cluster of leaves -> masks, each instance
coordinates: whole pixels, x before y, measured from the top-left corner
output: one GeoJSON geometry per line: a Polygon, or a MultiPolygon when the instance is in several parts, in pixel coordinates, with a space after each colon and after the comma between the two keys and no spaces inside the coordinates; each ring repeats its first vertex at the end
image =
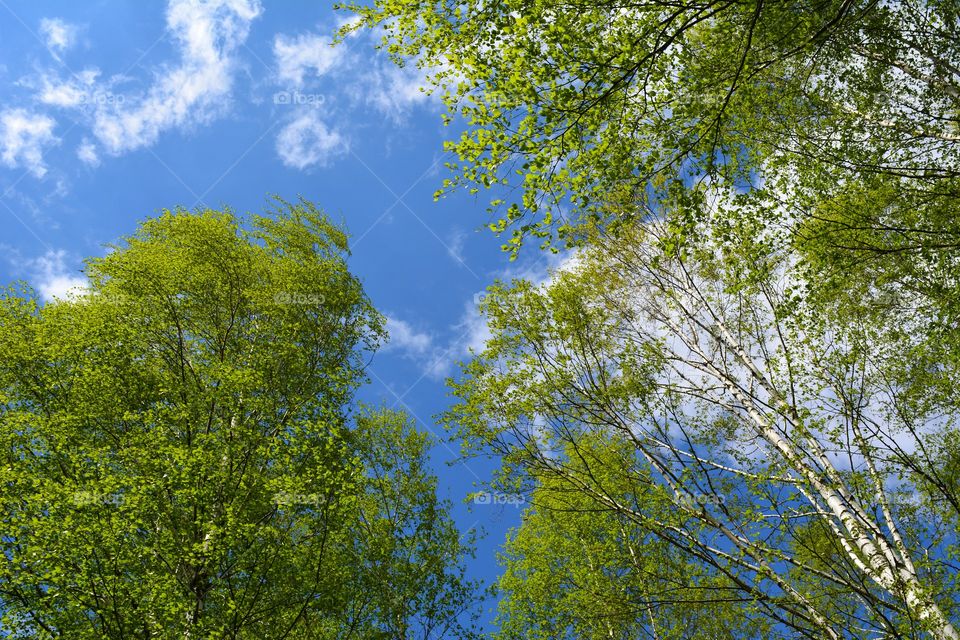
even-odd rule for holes
{"type": "Polygon", "coordinates": [[[817,198],[864,176],[877,175],[910,182],[910,187],[932,202],[955,202],[960,158],[957,116],[960,105],[960,55],[956,3],[932,1],[878,2],[871,0],[707,0],[559,3],[552,0],[494,0],[472,3],[419,0],[378,0],[370,4],[344,4],[361,19],[343,28],[382,27],[384,48],[399,61],[412,57],[431,70],[431,87],[444,95],[452,120],[466,123],[462,135],[446,147],[458,156],[444,189],[465,185],[475,191],[500,185],[520,195],[511,201],[493,200],[495,232],[512,232],[506,248],[515,253],[526,238],[580,244],[580,224],[592,220],[615,222],[609,196],[657,191],[668,196],[674,184],[705,177],[733,186],[767,181],[772,193],[782,192],[788,177],[796,206],[808,206],[801,196],[817,198]]]}
{"type": "MultiPolygon", "coordinates": [[[[599,438],[595,436],[570,443],[565,454],[566,473],[543,473],[531,496],[532,508],[507,542],[503,559],[506,570],[499,583],[504,596],[500,606],[500,637],[507,639],[602,638],[633,638],[649,636],[667,640],[698,638],[772,638],[772,628],[761,616],[742,616],[744,600],[735,584],[722,574],[694,561],[652,530],[637,527],[634,519],[621,512],[601,506],[604,501],[630,505],[631,509],[653,514],[670,511],[671,501],[633,457],[631,444],[617,438],[599,438]],[[571,482],[571,477],[587,483],[571,482]]],[[[674,525],[681,526],[684,516],[675,511],[674,525]]]]}
{"type": "Polygon", "coordinates": [[[447,630],[470,635],[470,615],[461,615],[474,586],[463,578],[461,559],[466,551],[425,463],[429,443],[404,414],[355,406],[352,394],[364,380],[365,358],[383,336],[383,322],[346,266],[347,236],[311,204],[303,201],[245,221],[226,211],[168,211],[148,221],[105,257],[88,260],[89,291],[41,305],[32,291],[10,287],[0,299],[0,420],[2,424],[0,597],[4,636],[20,638],[228,638],[442,637],[447,630]]]}

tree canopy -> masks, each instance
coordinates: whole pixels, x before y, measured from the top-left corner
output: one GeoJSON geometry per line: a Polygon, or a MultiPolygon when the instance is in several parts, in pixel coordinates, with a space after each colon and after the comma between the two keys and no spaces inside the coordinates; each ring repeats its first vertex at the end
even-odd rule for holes
{"type": "Polygon", "coordinates": [[[502,0],[462,3],[421,0],[377,0],[371,4],[343,3],[361,18],[344,28],[376,27],[383,30],[383,46],[402,63],[412,59],[429,71],[430,88],[442,92],[449,109],[448,121],[464,123],[465,131],[447,146],[459,158],[443,188],[463,186],[476,190],[502,185],[492,203],[494,231],[511,233],[507,247],[515,251],[526,238],[579,244],[581,223],[592,218],[615,223],[609,207],[610,194],[633,195],[654,189],[663,197],[676,196],[675,185],[706,177],[733,185],[768,185],[768,195],[809,216],[812,203],[865,177],[910,196],[922,208],[903,220],[885,210],[882,202],[854,216],[859,222],[908,234],[914,243],[933,231],[949,234],[936,242],[957,246],[956,222],[941,211],[955,206],[960,165],[960,47],[957,4],[949,1],[802,0],[699,1],[573,2],[502,0]]]}
{"type": "Polygon", "coordinates": [[[504,464],[496,482],[505,491],[531,493],[532,506],[508,546],[503,586],[510,594],[504,637],[519,637],[557,623],[560,637],[610,633],[612,637],[719,637],[706,626],[690,632],[689,618],[707,614],[730,637],[860,638],[864,637],[955,638],[957,489],[952,469],[959,406],[955,394],[941,391],[957,382],[957,370],[947,362],[923,372],[906,354],[924,350],[907,312],[886,323],[841,308],[825,310],[817,298],[805,295],[806,275],[772,229],[699,223],[687,244],[676,245],[665,221],[648,220],[611,237],[599,233],[583,253],[541,286],[523,280],[494,288],[484,302],[494,336],[453,387],[458,401],[445,417],[473,451],[501,454],[504,464]],[[533,616],[518,612],[529,599],[535,602],[533,616]],[[559,597],[539,585],[555,579],[559,597]]]}
{"type": "Polygon", "coordinates": [[[438,195],[455,188],[491,191],[492,231],[507,235],[512,257],[532,238],[542,247],[578,249],[547,282],[498,284],[483,303],[493,336],[452,385],[458,401],[444,417],[472,452],[503,456],[494,486],[530,495],[533,502],[505,548],[503,637],[662,637],[956,638],[957,419],[960,130],[960,6],[951,1],[802,0],[582,2],[496,0],[465,4],[422,0],[376,0],[344,5],[359,17],[342,29],[375,28],[397,63],[421,65],[461,133],[446,145],[456,158],[438,195]],[[684,626],[705,611],[721,630],[684,626]]]}
{"type": "Polygon", "coordinates": [[[25,286],[8,287],[0,300],[0,436],[3,440],[0,593],[3,634],[12,638],[436,638],[472,634],[473,584],[464,578],[462,560],[469,550],[436,493],[436,480],[426,464],[429,441],[402,412],[358,406],[352,396],[365,377],[365,361],[384,335],[383,321],[347,268],[347,235],[309,202],[280,203],[274,212],[243,219],[228,210],[168,211],[143,223],[105,256],[87,260],[88,291],[44,304],[25,286]]]}
{"type": "MultiPolygon", "coordinates": [[[[640,0],[633,2],[375,0],[342,5],[356,15],[339,32],[374,28],[397,63],[419,65],[447,106],[446,122],[458,128],[441,194],[458,187],[491,194],[489,229],[503,235],[512,258],[531,240],[550,250],[575,249],[546,281],[497,283],[482,305],[492,336],[451,385],[456,401],[441,417],[471,454],[500,457],[494,489],[529,495],[531,504],[503,547],[499,638],[959,638],[960,414],[960,5],[952,0],[640,0]]],[[[0,295],[0,435],[4,440],[0,582],[3,630],[12,637],[395,638],[473,636],[477,586],[464,578],[462,543],[425,463],[429,441],[403,413],[356,403],[367,359],[384,336],[384,323],[347,267],[348,237],[309,202],[282,203],[270,214],[243,219],[228,211],[166,211],[87,266],[88,291],[43,305],[22,285],[0,295]]]]}

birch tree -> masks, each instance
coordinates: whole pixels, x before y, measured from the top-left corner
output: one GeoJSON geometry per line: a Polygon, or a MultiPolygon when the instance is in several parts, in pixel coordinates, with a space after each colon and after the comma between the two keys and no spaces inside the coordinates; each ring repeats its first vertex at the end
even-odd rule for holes
{"type": "MultiPolygon", "coordinates": [[[[598,505],[594,497],[573,487],[563,476],[541,475],[530,499],[535,508],[528,512],[521,527],[512,533],[503,552],[505,571],[500,580],[499,638],[551,640],[565,638],[686,640],[692,638],[769,638],[774,634],[768,618],[750,613],[751,595],[742,593],[737,584],[717,569],[700,562],[676,546],[643,530],[628,514],[598,505]]],[[[572,475],[589,474],[615,501],[649,509],[655,503],[665,516],[672,506],[668,497],[651,487],[649,473],[629,478],[620,466],[631,445],[627,441],[585,437],[569,448],[565,457],[572,475]]]]}
{"type": "MultiPolygon", "coordinates": [[[[794,250],[792,230],[707,206],[681,237],[672,228],[683,212],[666,215],[649,205],[638,223],[621,226],[615,235],[597,228],[584,252],[542,286],[523,281],[495,287],[484,302],[493,337],[452,388],[459,401],[445,418],[476,451],[503,455],[498,490],[531,493],[533,502],[518,537],[573,491],[589,498],[591,508],[628,522],[637,538],[662,541],[721,577],[744,599],[740,620],[767,619],[771,636],[822,638],[956,638],[956,524],[954,471],[957,407],[954,396],[939,391],[956,383],[956,369],[946,360],[916,378],[910,356],[925,349],[923,308],[905,291],[882,312],[862,315],[849,305],[811,295],[814,274],[794,250]]],[[[651,638],[659,632],[638,613],[635,620],[651,638]]],[[[670,597],[665,593],[647,593],[637,599],[651,604],[670,597]]],[[[507,575],[515,575],[518,565],[508,557],[507,575]]],[[[562,532],[568,523],[559,515],[554,524],[562,532]]]]}

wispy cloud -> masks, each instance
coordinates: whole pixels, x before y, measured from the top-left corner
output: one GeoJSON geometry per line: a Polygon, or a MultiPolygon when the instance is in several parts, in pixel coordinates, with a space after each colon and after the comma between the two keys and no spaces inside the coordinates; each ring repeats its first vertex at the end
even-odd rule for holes
{"type": "MultiPolygon", "coordinates": [[[[145,91],[114,91],[119,84],[129,82],[131,78],[121,75],[102,78],[100,69],[90,68],[65,76],[47,72],[22,80],[21,84],[35,90],[38,101],[51,107],[73,110],[81,114],[80,122],[90,126],[90,132],[77,149],[78,159],[91,166],[98,165],[102,153],[117,155],[154,144],[165,131],[192,127],[208,122],[230,109],[233,85],[238,66],[237,51],[245,43],[252,22],[263,11],[259,0],[169,0],[166,13],[166,31],[179,50],[179,61],[154,68],[152,84],[145,91]]],[[[42,157],[43,147],[60,142],[53,134],[54,122],[49,116],[15,109],[2,112],[0,150],[3,163],[10,167],[25,166],[36,176],[42,176],[46,170],[42,157]]],[[[75,43],[79,28],[58,18],[41,20],[40,32],[54,57],[75,43]]]]}
{"type": "Polygon", "coordinates": [[[43,18],[40,23],[40,33],[44,40],[45,44],[52,54],[57,57],[72,46],[76,41],[78,32],[78,28],[74,25],[70,24],[59,18],[43,18]]]}
{"type": "Polygon", "coordinates": [[[458,347],[455,354],[458,358],[482,352],[487,342],[493,336],[486,318],[481,314],[478,302],[485,293],[479,293],[474,296],[474,300],[466,303],[460,322],[456,327],[460,334],[458,341],[458,347]]]}
{"type": "Polygon", "coordinates": [[[290,82],[296,87],[303,86],[305,74],[311,73],[317,77],[325,75],[344,60],[345,50],[344,46],[335,47],[331,46],[330,38],[315,34],[303,34],[293,37],[280,34],[275,37],[273,50],[277,65],[277,77],[280,83],[290,82]]]}
{"type": "Polygon", "coordinates": [[[160,69],[153,84],[143,96],[125,95],[124,99],[97,106],[93,130],[97,139],[107,152],[115,155],[153,144],[165,130],[204,123],[228,109],[236,66],[235,52],[246,41],[251,23],[262,11],[258,0],[216,0],[202,3],[194,0],[170,0],[166,15],[167,29],[180,47],[181,60],[177,66],[160,69]]]}
{"type": "Polygon", "coordinates": [[[99,69],[91,68],[83,71],[66,80],[46,75],[40,78],[40,89],[38,97],[41,102],[48,105],[64,108],[71,108],[94,103],[91,99],[95,89],[95,84],[100,73],[99,69]]]}
{"type": "MultiPolygon", "coordinates": [[[[472,299],[466,302],[460,320],[453,328],[455,337],[444,351],[446,362],[434,364],[435,369],[447,371],[447,375],[452,372],[456,362],[466,360],[484,350],[487,343],[493,336],[487,318],[480,312],[480,304],[487,294],[486,289],[475,293],[472,299]]],[[[562,254],[550,255],[544,260],[541,256],[531,263],[523,265],[514,265],[497,274],[499,280],[508,283],[513,280],[526,280],[538,287],[548,285],[559,272],[574,270],[581,261],[576,251],[562,254]]]]}
{"type": "Polygon", "coordinates": [[[276,138],[276,150],[283,163],[287,166],[299,169],[303,169],[313,166],[325,166],[334,158],[348,151],[348,143],[341,134],[328,128],[315,109],[313,109],[295,118],[282,129],[276,138]]]}
{"type": "Polygon", "coordinates": [[[465,264],[463,253],[463,250],[467,236],[465,232],[461,230],[455,230],[446,243],[447,254],[459,265],[465,264]]]}
{"type": "Polygon", "coordinates": [[[382,350],[387,353],[393,352],[416,364],[423,377],[435,380],[440,380],[452,374],[455,363],[469,357],[471,347],[478,353],[490,335],[485,318],[480,315],[475,305],[470,301],[465,307],[461,322],[449,328],[450,336],[439,340],[432,332],[417,329],[411,324],[393,315],[387,315],[387,328],[389,340],[382,350]]]}
{"type": "MultiPolygon", "coordinates": [[[[306,161],[295,157],[283,149],[300,134],[323,129],[329,133],[330,124],[323,124],[313,112],[320,105],[324,106],[327,123],[348,112],[352,116],[358,108],[378,112],[395,122],[403,120],[414,107],[432,98],[420,88],[428,86],[426,71],[418,68],[412,62],[404,67],[397,67],[384,53],[373,51],[377,32],[356,32],[335,47],[330,45],[335,26],[327,32],[317,31],[295,35],[280,34],[275,37],[273,51],[276,68],[273,82],[285,91],[274,96],[274,102],[310,113],[293,119],[278,135],[278,152],[286,165],[299,168],[325,164],[324,160],[333,157],[318,147],[317,161],[306,161]],[[334,91],[320,92],[330,83],[337,83],[334,91]],[[301,89],[315,93],[300,93],[301,89]]],[[[330,138],[317,137],[318,143],[327,140],[329,149],[333,149],[330,138]]],[[[348,124],[342,124],[336,128],[341,131],[348,124]]]]}
{"type": "Polygon", "coordinates": [[[56,123],[51,117],[41,114],[29,112],[23,109],[10,109],[0,112],[0,162],[11,168],[25,168],[38,178],[43,177],[47,171],[43,156],[44,148],[59,144],[60,140],[54,134],[56,123]]]}
{"type": "Polygon", "coordinates": [[[92,167],[96,167],[100,164],[100,160],[94,144],[85,138],[77,149],[77,157],[85,164],[92,167]]]}
{"type": "Polygon", "coordinates": [[[416,329],[413,325],[393,315],[387,315],[387,330],[390,338],[381,351],[388,353],[395,353],[408,360],[412,361],[421,372],[423,377],[434,379],[442,379],[449,374],[452,362],[449,352],[449,348],[438,343],[433,334],[416,329]]]}
{"type": "Polygon", "coordinates": [[[434,346],[433,339],[428,333],[415,330],[409,323],[394,316],[387,315],[387,331],[389,335],[389,340],[385,346],[383,351],[397,350],[409,355],[420,357],[432,350],[434,346]]]}
{"type": "Polygon", "coordinates": [[[67,253],[63,250],[49,250],[44,255],[29,261],[30,280],[43,299],[47,301],[67,298],[72,294],[80,294],[88,288],[89,281],[77,270],[70,270],[67,266],[67,253]]]}
{"type": "MultiPolygon", "coordinates": [[[[390,339],[381,351],[388,353],[393,353],[415,363],[424,378],[440,380],[456,374],[457,363],[468,361],[472,356],[481,354],[493,335],[486,316],[480,312],[480,305],[487,293],[486,289],[477,292],[464,302],[463,309],[458,321],[442,330],[434,331],[418,328],[417,324],[391,314],[387,314],[387,329],[390,339]]],[[[514,264],[497,274],[500,281],[507,282],[516,279],[526,280],[538,287],[548,285],[559,272],[576,269],[580,261],[576,251],[540,257],[525,264],[514,264]]]]}
{"type": "Polygon", "coordinates": [[[350,90],[358,99],[395,121],[402,121],[415,106],[428,102],[434,94],[429,94],[422,90],[428,86],[426,70],[419,68],[411,61],[403,68],[386,59],[370,61],[368,70],[357,69],[358,76],[357,80],[350,90]]]}

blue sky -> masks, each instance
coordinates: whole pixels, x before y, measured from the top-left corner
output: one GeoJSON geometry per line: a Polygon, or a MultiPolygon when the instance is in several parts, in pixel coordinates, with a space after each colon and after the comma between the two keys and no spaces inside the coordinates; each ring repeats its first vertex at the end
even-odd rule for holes
{"type": "MultiPolygon", "coordinates": [[[[413,66],[399,69],[374,50],[372,33],[354,36],[339,48],[328,47],[333,30],[347,18],[322,2],[261,2],[249,0],[122,2],[36,2],[32,0],[0,0],[0,281],[25,279],[48,299],[81,285],[81,259],[104,253],[104,245],[132,232],[139,221],[167,207],[230,206],[240,212],[261,211],[272,192],[291,200],[302,194],[345,223],[353,236],[351,268],[363,281],[375,305],[388,316],[392,340],[375,358],[363,399],[409,409],[423,429],[436,430],[432,419],[448,402],[443,380],[485,335],[485,326],[475,309],[476,296],[497,277],[543,276],[545,257],[533,255],[509,264],[497,238],[484,229],[486,200],[459,193],[435,203],[432,196],[444,176],[442,141],[457,132],[441,125],[441,102],[418,91],[423,78],[413,66]]],[[[507,528],[517,523],[520,510],[511,506],[463,505],[463,498],[491,469],[486,463],[453,464],[457,444],[440,444],[433,453],[443,496],[455,502],[455,518],[464,531],[480,526],[489,532],[471,566],[472,575],[490,579],[496,576],[495,553],[507,528]]]]}

